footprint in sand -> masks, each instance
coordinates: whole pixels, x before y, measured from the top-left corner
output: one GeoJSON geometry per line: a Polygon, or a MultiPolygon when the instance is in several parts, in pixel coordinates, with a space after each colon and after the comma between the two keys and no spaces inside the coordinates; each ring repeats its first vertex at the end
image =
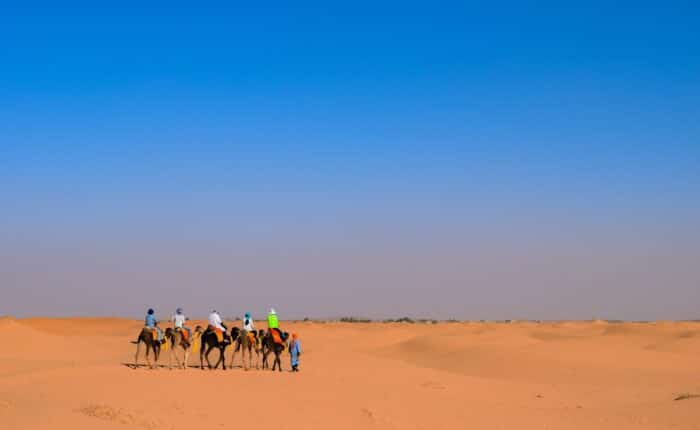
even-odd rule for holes
{"type": "Polygon", "coordinates": [[[378,417],[376,413],[367,408],[361,408],[362,413],[369,421],[372,425],[372,427],[377,426],[381,428],[394,429],[397,427],[389,420],[381,417],[378,417]]]}
{"type": "Polygon", "coordinates": [[[437,382],[433,381],[427,381],[423,383],[422,382],[421,387],[430,389],[439,390],[443,390],[447,388],[447,387],[437,382]]]}
{"type": "Polygon", "coordinates": [[[154,422],[139,417],[127,412],[122,409],[118,409],[105,405],[91,404],[79,409],[79,412],[86,416],[99,419],[105,421],[132,426],[137,426],[148,429],[156,428],[158,424],[154,422]]]}

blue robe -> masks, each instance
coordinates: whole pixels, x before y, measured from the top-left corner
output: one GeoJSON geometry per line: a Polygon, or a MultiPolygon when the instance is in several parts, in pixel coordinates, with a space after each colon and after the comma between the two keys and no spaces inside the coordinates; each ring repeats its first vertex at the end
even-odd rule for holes
{"type": "Polygon", "coordinates": [[[299,364],[299,355],[301,352],[301,344],[299,340],[298,339],[294,341],[293,340],[290,346],[291,362],[292,367],[293,366],[298,366],[299,364]]]}

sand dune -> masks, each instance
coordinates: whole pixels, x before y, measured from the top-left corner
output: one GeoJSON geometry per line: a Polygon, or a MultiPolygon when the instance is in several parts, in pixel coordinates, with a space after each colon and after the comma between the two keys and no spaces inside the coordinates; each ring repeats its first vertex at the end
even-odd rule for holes
{"type": "Polygon", "coordinates": [[[301,334],[304,350],[301,373],[232,370],[226,371],[132,369],[126,366],[133,361],[133,341],[141,325],[140,321],[115,318],[33,319],[0,318],[4,342],[0,352],[0,428],[27,429],[228,428],[238,426],[271,426],[275,428],[403,428],[633,429],[700,429],[700,399],[690,396],[686,400],[674,401],[681,393],[700,394],[700,323],[616,323],[594,322],[531,323],[355,324],[286,323],[286,327],[301,334]]]}

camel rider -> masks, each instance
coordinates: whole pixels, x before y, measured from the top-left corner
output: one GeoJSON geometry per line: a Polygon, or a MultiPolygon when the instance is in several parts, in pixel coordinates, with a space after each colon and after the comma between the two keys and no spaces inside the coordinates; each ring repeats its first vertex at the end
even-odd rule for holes
{"type": "Polygon", "coordinates": [[[154,311],[152,308],[148,309],[147,314],[145,318],[145,327],[156,330],[157,334],[157,341],[163,343],[164,343],[163,332],[158,326],[158,322],[154,315],[154,311]]]}
{"type": "Polygon", "coordinates": [[[182,308],[177,308],[175,313],[172,317],[172,321],[175,329],[186,330],[189,341],[191,338],[191,328],[186,326],[185,327],[185,322],[190,320],[184,314],[182,308]]]}
{"type": "Polygon", "coordinates": [[[274,308],[270,308],[268,315],[268,329],[271,331],[276,330],[279,335],[280,339],[285,340],[284,338],[284,334],[283,333],[279,327],[279,321],[276,312],[274,308]]]}
{"type": "Polygon", "coordinates": [[[220,315],[216,310],[212,310],[209,316],[208,321],[209,327],[212,329],[217,329],[223,331],[224,341],[228,343],[228,334],[226,333],[227,329],[226,325],[224,324],[220,315]]]}
{"type": "Polygon", "coordinates": [[[243,322],[243,330],[250,333],[254,333],[255,332],[254,323],[250,312],[246,312],[245,315],[243,322]]]}

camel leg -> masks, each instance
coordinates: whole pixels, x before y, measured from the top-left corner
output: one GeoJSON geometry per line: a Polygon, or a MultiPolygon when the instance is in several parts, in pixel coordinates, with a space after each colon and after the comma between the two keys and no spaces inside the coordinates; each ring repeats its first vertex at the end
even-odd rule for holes
{"type": "MultiPolygon", "coordinates": [[[[282,372],[281,365],[281,360],[280,353],[277,351],[275,351],[275,362],[277,366],[278,371],[282,372]]],[[[274,371],[274,366],[273,369],[274,371]]]]}
{"type": "MultiPolygon", "coordinates": [[[[217,369],[220,361],[220,355],[217,361],[213,367],[213,369],[217,369]]],[[[212,349],[213,351],[213,348],[212,349]]],[[[220,353],[220,350],[219,351],[220,353]]]]}
{"type": "Polygon", "coordinates": [[[160,350],[161,352],[160,345],[161,344],[158,344],[154,345],[154,369],[158,369],[158,365],[160,356],[160,350]]]}
{"type": "Polygon", "coordinates": [[[249,346],[248,350],[249,360],[249,368],[252,368],[252,347],[249,346]]]}
{"type": "Polygon", "coordinates": [[[264,344],[263,345],[261,349],[262,360],[261,362],[263,371],[265,368],[266,370],[267,361],[267,357],[266,352],[267,350],[264,344]]]}
{"type": "Polygon", "coordinates": [[[146,359],[149,369],[153,369],[153,367],[150,356],[150,351],[151,347],[147,344],[146,345],[146,359]]]}
{"type": "Polygon", "coordinates": [[[189,359],[189,355],[190,351],[189,348],[186,348],[184,354],[184,361],[182,367],[182,368],[186,370],[188,366],[189,359]]]}
{"type": "Polygon", "coordinates": [[[205,358],[208,364],[209,371],[210,370],[212,369],[212,366],[209,359],[209,354],[211,353],[212,347],[210,346],[208,346],[208,348],[205,354],[205,358]]]}
{"type": "Polygon", "coordinates": [[[203,359],[206,345],[202,344],[200,348],[200,369],[203,370],[204,368],[203,363],[203,359]]]}
{"type": "MultiPolygon", "coordinates": [[[[220,350],[220,356],[219,361],[222,365],[223,370],[226,370],[225,359],[225,347],[220,350]]],[[[218,368],[218,362],[216,367],[218,368]]]]}
{"type": "Polygon", "coordinates": [[[176,351],[175,352],[176,348],[177,347],[173,346],[171,351],[171,355],[174,355],[176,362],[178,368],[182,367],[182,366],[176,351]]]}
{"type": "Polygon", "coordinates": [[[236,353],[237,351],[235,347],[233,347],[232,358],[231,357],[230,367],[233,368],[234,366],[236,353]]]}
{"type": "Polygon", "coordinates": [[[156,369],[158,368],[158,364],[160,352],[160,343],[157,343],[153,345],[154,355],[154,369],[156,369]]]}
{"type": "Polygon", "coordinates": [[[140,340],[139,340],[137,344],[135,356],[134,367],[135,369],[138,368],[138,363],[140,348],[141,343],[140,340]]]}

